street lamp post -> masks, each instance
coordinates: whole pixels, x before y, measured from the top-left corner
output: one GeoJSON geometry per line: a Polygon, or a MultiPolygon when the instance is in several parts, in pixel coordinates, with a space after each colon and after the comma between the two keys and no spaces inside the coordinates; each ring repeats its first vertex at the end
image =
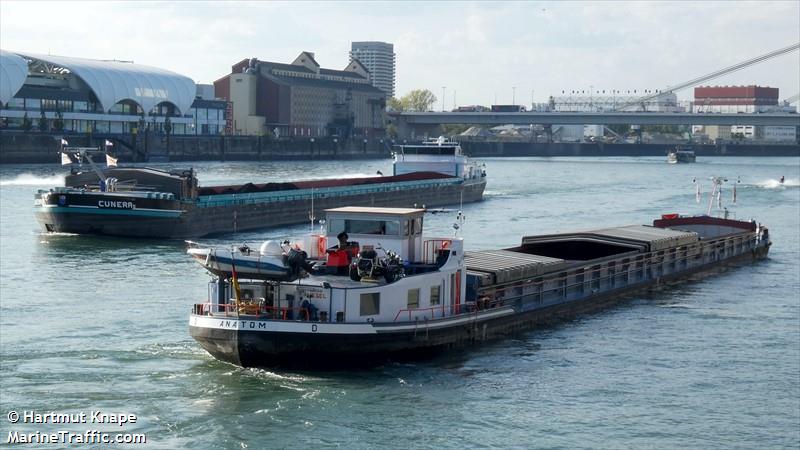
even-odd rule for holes
{"type": "Polygon", "coordinates": [[[512,105],[515,105],[515,91],[516,87],[514,86],[512,86],[512,105]]]}
{"type": "Polygon", "coordinates": [[[446,86],[442,86],[442,110],[444,113],[445,109],[445,92],[446,86]]]}

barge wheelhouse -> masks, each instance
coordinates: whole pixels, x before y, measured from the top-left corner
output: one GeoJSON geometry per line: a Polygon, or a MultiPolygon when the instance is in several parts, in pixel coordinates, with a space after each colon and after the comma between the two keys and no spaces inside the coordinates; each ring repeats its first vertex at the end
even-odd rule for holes
{"type": "MultiPolygon", "coordinates": [[[[217,265],[217,278],[210,283],[208,300],[194,305],[190,318],[190,334],[215,358],[243,366],[326,367],[380,363],[388,358],[407,358],[496,338],[558,318],[597,309],[619,301],[622,294],[688,278],[690,274],[712,270],[731,263],[766,258],[770,243],[767,229],[754,223],[703,216],[688,217],[666,216],[649,226],[627,226],[572,233],[523,237],[519,246],[496,250],[465,252],[462,238],[422,238],[423,210],[409,209],[343,208],[328,210],[327,232],[340,240],[334,247],[318,236],[324,250],[317,264],[307,272],[298,270],[293,280],[233,279],[233,272],[217,265]],[[364,261],[387,272],[394,269],[393,277],[368,275],[364,261]],[[376,256],[379,247],[386,257],[376,256]]],[[[234,256],[240,263],[263,256],[252,253],[234,256]]]]}

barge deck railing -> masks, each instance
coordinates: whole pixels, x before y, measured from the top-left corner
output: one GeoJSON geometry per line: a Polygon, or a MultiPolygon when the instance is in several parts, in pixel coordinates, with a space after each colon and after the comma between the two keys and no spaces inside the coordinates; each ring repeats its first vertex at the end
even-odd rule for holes
{"type": "Polygon", "coordinates": [[[526,280],[518,280],[483,288],[478,290],[478,298],[488,298],[495,302],[499,300],[505,301],[515,301],[522,298],[534,296],[538,297],[537,303],[545,301],[547,294],[557,293],[559,299],[565,299],[577,290],[580,296],[589,289],[592,293],[606,292],[675,273],[688,269],[690,260],[703,260],[696,267],[717,262],[729,252],[737,252],[743,254],[758,247],[759,237],[738,235],[715,239],[687,246],[635,255],[630,255],[613,260],[589,264],[593,267],[574,267],[557,275],[531,278],[526,280]],[[581,275],[585,278],[581,281],[568,283],[569,278],[574,279],[581,275]],[[659,274],[646,276],[648,270],[659,270],[659,274]],[[664,271],[664,263],[671,265],[671,270],[664,271]],[[559,284],[545,289],[545,285],[555,283],[559,284]],[[540,288],[525,291],[532,286],[540,288]],[[635,276],[635,280],[631,281],[631,276],[635,276]]]}

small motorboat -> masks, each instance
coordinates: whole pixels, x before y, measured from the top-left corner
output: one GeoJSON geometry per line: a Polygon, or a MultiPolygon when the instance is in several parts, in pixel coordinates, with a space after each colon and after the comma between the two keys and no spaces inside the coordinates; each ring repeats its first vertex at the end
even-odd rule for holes
{"type": "Polygon", "coordinates": [[[310,272],[314,269],[308,261],[308,255],[296,244],[291,246],[288,240],[281,243],[269,240],[261,244],[259,249],[255,250],[246,245],[230,248],[218,247],[220,248],[206,247],[191,241],[186,241],[189,245],[187,253],[210,272],[223,278],[231,278],[234,272],[240,277],[266,280],[285,281],[292,281],[302,276],[302,271],[310,272]]]}
{"type": "Polygon", "coordinates": [[[696,161],[696,156],[694,150],[689,150],[678,148],[669,152],[667,158],[667,162],[671,164],[682,163],[692,163],[696,161]]]}

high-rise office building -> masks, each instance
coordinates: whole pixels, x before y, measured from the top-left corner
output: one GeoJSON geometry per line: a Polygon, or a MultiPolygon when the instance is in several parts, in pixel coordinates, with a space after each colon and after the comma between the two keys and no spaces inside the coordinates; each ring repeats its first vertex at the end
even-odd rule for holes
{"type": "Polygon", "coordinates": [[[381,42],[368,41],[366,42],[352,42],[351,46],[350,57],[351,60],[356,59],[369,71],[372,85],[380,89],[386,93],[387,97],[394,97],[395,89],[395,54],[393,50],[393,44],[381,42]]]}

